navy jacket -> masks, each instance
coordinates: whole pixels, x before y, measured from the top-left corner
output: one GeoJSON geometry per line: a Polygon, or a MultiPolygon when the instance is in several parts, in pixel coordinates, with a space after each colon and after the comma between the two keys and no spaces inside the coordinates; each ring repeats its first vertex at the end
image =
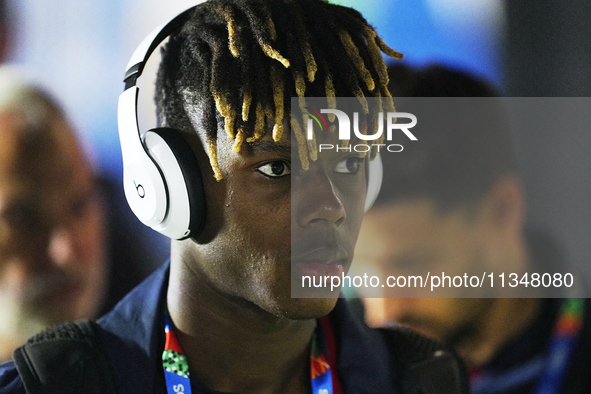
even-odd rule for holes
{"type": "MultiPolygon", "coordinates": [[[[168,262],[126,296],[112,311],[98,320],[99,331],[112,366],[120,393],[166,393],[161,361],[161,356],[164,345],[163,311],[168,281],[168,262]]],[[[345,393],[387,394],[396,392],[395,359],[380,333],[365,326],[350,310],[346,302],[340,299],[330,315],[337,339],[337,370],[345,393]]],[[[21,380],[12,361],[0,366],[0,394],[25,394],[21,380]]],[[[214,392],[197,382],[193,382],[197,387],[196,394],[210,394],[214,392]]]]}

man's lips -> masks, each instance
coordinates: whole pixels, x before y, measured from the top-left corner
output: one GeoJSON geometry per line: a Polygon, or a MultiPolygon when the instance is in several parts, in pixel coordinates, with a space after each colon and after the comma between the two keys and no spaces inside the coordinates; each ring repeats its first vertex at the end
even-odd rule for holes
{"type": "Polygon", "coordinates": [[[302,275],[309,276],[340,276],[343,274],[348,263],[347,252],[343,249],[317,248],[292,259],[292,267],[295,267],[302,275]]]}

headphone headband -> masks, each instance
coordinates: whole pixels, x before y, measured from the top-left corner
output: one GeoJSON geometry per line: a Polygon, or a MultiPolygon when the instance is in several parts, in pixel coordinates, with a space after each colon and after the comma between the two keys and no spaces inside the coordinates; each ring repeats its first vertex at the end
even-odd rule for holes
{"type": "Polygon", "coordinates": [[[181,239],[200,231],[205,219],[205,205],[199,168],[190,148],[182,139],[180,134],[169,129],[158,128],[147,131],[143,136],[139,128],[137,103],[140,89],[136,85],[137,80],[142,73],[147,60],[158,46],[176,29],[187,21],[195,6],[191,6],[154,29],[140,44],[134,52],[128,64],[124,78],[125,88],[119,98],[118,111],[118,122],[124,170],[123,178],[124,190],[128,202],[135,215],[145,224],[173,239],[181,239]]]}
{"type": "Polygon", "coordinates": [[[153,30],[139,45],[134,52],[127,65],[124,78],[125,86],[125,90],[132,86],[135,86],[137,79],[141,74],[148,59],[154,51],[178,26],[183,24],[189,18],[190,14],[196,6],[193,6],[183,11],[162,24],[153,30]]]}

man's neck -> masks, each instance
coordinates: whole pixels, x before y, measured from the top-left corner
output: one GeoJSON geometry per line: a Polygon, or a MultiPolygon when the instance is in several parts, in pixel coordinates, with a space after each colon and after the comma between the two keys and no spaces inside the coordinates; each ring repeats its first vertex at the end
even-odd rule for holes
{"type": "MultiPolygon", "coordinates": [[[[524,330],[537,315],[542,301],[535,298],[497,298],[492,299],[486,310],[482,312],[470,336],[456,346],[458,352],[470,366],[481,366],[489,362],[506,343],[524,330]]],[[[530,254],[524,238],[520,236],[510,247],[506,248],[506,253],[502,258],[505,263],[498,266],[513,267],[518,270],[525,270],[532,265],[530,254]]]]}
{"type": "Polygon", "coordinates": [[[456,346],[456,349],[469,366],[482,366],[491,360],[497,353],[509,340],[517,335],[531,322],[538,312],[540,305],[540,299],[528,298],[500,298],[491,300],[491,304],[475,329],[467,339],[456,346]]]}
{"type": "Polygon", "coordinates": [[[210,388],[219,391],[250,393],[304,393],[310,391],[310,344],[316,325],[316,320],[291,320],[274,316],[247,302],[238,298],[222,294],[180,260],[172,263],[167,298],[168,310],[176,328],[176,334],[186,356],[192,373],[210,388]]]}

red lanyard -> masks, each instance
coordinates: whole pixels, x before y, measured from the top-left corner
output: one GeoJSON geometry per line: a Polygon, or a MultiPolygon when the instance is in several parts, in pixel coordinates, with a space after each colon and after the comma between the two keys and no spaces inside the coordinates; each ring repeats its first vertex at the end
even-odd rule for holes
{"type": "MultiPolygon", "coordinates": [[[[313,394],[342,394],[340,382],[336,374],[336,369],[331,367],[331,365],[336,366],[336,341],[332,325],[328,317],[324,317],[320,321],[323,329],[327,356],[322,352],[316,333],[313,335],[310,354],[311,376],[311,385],[313,394]]],[[[167,311],[164,316],[165,324],[165,330],[166,340],[164,350],[162,354],[162,362],[168,394],[186,393],[191,394],[190,375],[189,368],[187,360],[174,332],[174,326],[167,311]]]]}

